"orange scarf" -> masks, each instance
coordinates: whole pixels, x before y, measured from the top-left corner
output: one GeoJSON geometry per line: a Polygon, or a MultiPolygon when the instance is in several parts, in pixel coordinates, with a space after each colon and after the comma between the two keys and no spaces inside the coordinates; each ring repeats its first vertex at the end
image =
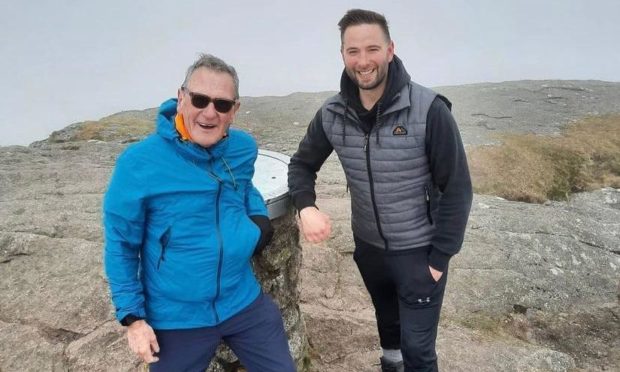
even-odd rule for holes
{"type": "Polygon", "coordinates": [[[184,122],[182,115],[178,114],[175,117],[175,127],[177,131],[181,136],[182,140],[186,141],[187,140],[191,140],[191,138],[190,134],[185,125],[184,122]]]}

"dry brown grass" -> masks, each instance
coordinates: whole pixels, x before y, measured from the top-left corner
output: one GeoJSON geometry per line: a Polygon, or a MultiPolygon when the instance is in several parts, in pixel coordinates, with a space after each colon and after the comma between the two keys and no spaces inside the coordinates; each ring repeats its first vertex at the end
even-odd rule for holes
{"type": "Polygon", "coordinates": [[[499,138],[503,144],[499,146],[486,146],[474,148],[467,152],[475,193],[496,195],[511,200],[541,203],[547,200],[566,200],[571,193],[590,190],[607,186],[620,188],[620,115],[587,118],[570,126],[558,137],[531,135],[503,135],[499,138]]]}
{"type": "Polygon", "coordinates": [[[143,137],[152,132],[154,128],[153,121],[144,118],[134,117],[121,117],[117,116],[103,119],[99,121],[94,121],[84,122],[75,133],[71,136],[70,141],[97,140],[111,141],[112,140],[126,139],[132,137],[143,137]]]}
{"type": "Polygon", "coordinates": [[[122,112],[103,118],[98,121],[86,121],[73,124],[61,130],[53,132],[48,139],[51,143],[95,140],[108,141],[129,141],[141,138],[153,132],[157,109],[148,109],[140,111],[135,110],[122,112]]]}

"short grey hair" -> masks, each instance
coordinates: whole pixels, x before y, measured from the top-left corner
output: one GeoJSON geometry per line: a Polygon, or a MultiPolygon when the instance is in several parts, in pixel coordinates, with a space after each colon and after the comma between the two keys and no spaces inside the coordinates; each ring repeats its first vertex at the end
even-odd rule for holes
{"type": "Polygon", "coordinates": [[[188,68],[186,74],[182,87],[186,89],[189,80],[194,72],[199,68],[203,67],[207,69],[212,71],[221,72],[229,74],[232,78],[234,83],[235,93],[235,99],[239,99],[239,79],[235,68],[219,58],[210,54],[201,54],[199,58],[188,68]]]}

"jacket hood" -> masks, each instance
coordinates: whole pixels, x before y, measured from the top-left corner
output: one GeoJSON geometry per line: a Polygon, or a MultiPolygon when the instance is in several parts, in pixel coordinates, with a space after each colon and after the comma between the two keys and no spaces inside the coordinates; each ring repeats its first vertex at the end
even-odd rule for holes
{"type": "Polygon", "coordinates": [[[156,120],[156,134],[168,141],[173,143],[180,147],[180,150],[187,155],[201,159],[220,158],[224,153],[228,143],[229,136],[225,137],[217,143],[209,148],[205,148],[191,141],[183,140],[175,127],[175,118],[177,114],[177,99],[173,98],[161,103],[156,120]]]}
{"type": "MultiPolygon", "coordinates": [[[[408,84],[411,79],[402,62],[395,54],[388,66],[388,72],[386,88],[382,96],[378,102],[378,104],[384,105],[392,101],[405,85],[408,84]]],[[[341,89],[340,93],[347,104],[353,108],[358,112],[362,112],[367,111],[363,107],[359,95],[359,88],[351,79],[346,72],[346,70],[343,70],[340,85],[341,89]]]]}
{"type": "Polygon", "coordinates": [[[156,120],[156,131],[158,135],[168,140],[181,139],[180,134],[176,131],[174,119],[176,115],[177,99],[169,99],[160,105],[156,120]]]}

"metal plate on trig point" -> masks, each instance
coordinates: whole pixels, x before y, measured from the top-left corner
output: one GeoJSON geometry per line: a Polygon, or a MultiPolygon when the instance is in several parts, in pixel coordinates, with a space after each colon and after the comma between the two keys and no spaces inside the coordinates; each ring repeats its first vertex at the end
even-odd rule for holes
{"type": "Polygon", "coordinates": [[[287,182],[288,164],[291,157],[277,152],[267,150],[259,149],[257,160],[255,164],[255,173],[252,181],[255,186],[261,193],[266,202],[270,219],[275,219],[285,214],[288,208],[290,201],[287,182]]]}

